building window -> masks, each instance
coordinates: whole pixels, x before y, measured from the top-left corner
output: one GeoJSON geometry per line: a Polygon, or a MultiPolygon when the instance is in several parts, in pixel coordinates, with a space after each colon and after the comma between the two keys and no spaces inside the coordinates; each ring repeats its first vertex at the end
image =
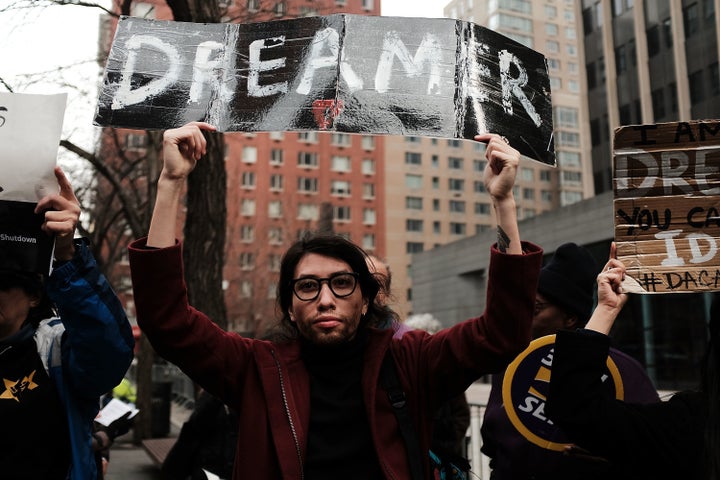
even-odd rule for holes
{"type": "Polygon", "coordinates": [[[283,152],[285,152],[281,149],[272,149],[271,151],[270,162],[272,165],[282,165],[283,163],[283,152]]]}
{"type": "Polygon", "coordinates": [[[241,298],[243,298],[247,299],[252,298],[252,288],[253,286],[251,281],[247,280],[243,280],[241,283],[240,294],[241,298]]]}
{"type": "Polygon", "coordinates": [[[375,137],[373,136],[369,136],[365,135],[367,136],[362,136],[362,139],[361,144],[363,149],[369,151],[374,150],[375,148],[375,137]]]}
{"type": "Polygon", "coordinates": [[[689,86],[691,103],[694,105],[703,101],[705,97],[703,77],[703,70],[699,70],[694,72],[689,75],[689,86]]]}
{"type": "Polygon", "coordinates": [[[449,202],[449,211],[452,213],[465,213],[465,201],[451,200],[449,202]]]}
{"type": "Polygon", "coordinates": [[[441,234],[441,222],[439,221],[433,221],[433,233],[436,234],[441,234]]]}
{"type": "Polygon", "coordinates": [[[375,235],[376,234],[369,233],[365,233],[367,234],[363,234],[362,243],[362,248],[366,250],[374,250],[376,246],[375,235]]]}
{"type": "Polygon", "coordinates": [[[448,157],[448,167],[449,169],[462,170],[463,168],[463,158],[455,157],[448,157]]]}
{"type": "Polygon", "coordinates": [[[473,191],[476,193],[485,193],[486,191],[483,181],[474,181],[473,184],[473,191]]]}
{"type": "Polygon", "coordinates": [[[375,209],[369,208],[364,208],[363,211],[363,224],[366,225],[375,225],[376,223],[376,213],[375,209]]]}
{"type": "Polygon", "coordinates": [[[298,141],[300,141],[306,143],[317,143],[318,141],[318,132],[312,131],[301,131],[303,132],[298,132],[298,141]]]}
{"type": "Polygon", "coordinates": [[[523,188],[523,199],[528,200],[534,200],[535,198],[535,190],[530,188],[523,188]]]}
{"type": "Polygon", "coordinates": [[[580,145],[579,138],[579,134],[574,132],[560,131],[558,133],[558,143],[560,146],[573,147],[579,147],[580,145]]]}
{"type": "Polygon", "coordinates": [[[579,93],[580,89],[580,87],[578,81],[570,79],[569,81],[568,79],[568,90],[573,93],[579,93]]]}
{"type": "Polygon", "coordinates": [[[519,174],[520,179],[524,181],[531,182],[534,180],[534,173],[533,169],[524,167],[523,166],[520,170],[520,176],[519,174]]]}
{"type": "Polygon", "coordinates": [[[282,202],[279,200],[271,200],[268,205],[268,216],[271,218],[282,218],[282,202]]]}
{"type": "Polygon", "coordinates": [[[648,56],[651,58],[658,54],[660,50],[659,27],[656,25],[646,31],[647,42],[648,56]]]}
{"type": "Polygon", "coordinates": [[[406,231],[409,232],[414,232],[421,233],[423,230],[423,220],[413,219],[406,219],[406,231]]]}
{"type": "Polygon", "coordinates": [[[439,168],[439,156],[437,155],[432,155],[431,158],[431,166],[434,168],[439,168]]]}
{"type": "Polygon", "coordinates": [[[256,147],[250,146],[244,146],[242,149],[242,162],[247,163],[256,163],[257,159],[257,151],[256,147]]]}
{"type": "Polygon", "coordinates": [[[712,96],[720,95],[720,74],[719,65],[717,61],[709,66],[708,70],[708,74],[710,87],[710,92],[712,96]]]}
{"type": "Polygon", "coordinates": [[[352,139],[350,134],[342,133],[333,133],[331,139],[331,143],[336,146],[347,147],[351,146],[352,139]]]}
{"type": "Polygon", "coordinates": [[[349,156],[332,156],[331,161],[331,168],[333,171],[344,172],[351,172],[351,160],[349,156]]]}
{"type": "Polygon", "coordinates": [[[539,177],[540,181],[546,182],[550,182],[551,180],[551,171],[549,170],[540,170],[539,173],[539,177]]]}
{"type": "Polygon", "coordinates": [[[466,224],[461,222],[450,222],[449,226],[449,230],[450,234],[455,235],[465,235],[466,233],[466,224]]]}
{"type": "Polygon", "coordinates": [[[147,135],[143,133],[144,134],[138,134],[128,133],[125,138],[125,149],[130,150],[144,149],[147,144],[147,135]]]}
{"type": "Polygon", "coordinates": [[[592,89],[596,88],[597,84],[596,71],[596,66],[594,62],[592,62],[586,65],[586,73],[588,90],[592,90],[592,89]]]}
{"type": "Polygon", "coordinates": [[[272,227],[268,229],[268,240],[269,244],[274,245],[281,245],[283,242],[283,229],[280,227],[272,227]]]}
{"type": "Polygon", "coordinates": [[[559,70],[560,70],[561,66],[561,64],[560,60],[553,58],[547,58],[546,60],[549,69],[554,71],[559,70]]]}
{"type": "Polygon", "coordinates": [[[406,209],[415,210],[423,210],[423,199],[424,198],[420,197],[409,196],[405,198],[405,203],[406,209]]]}
{"type": "Polygon", "coordinates": [[[557,14],[557,10],[555,6],[547,5],[545,5],[544,9],[546,18],[548,19],[552,19],[556,18],[557,14]]]}
{"type": "Polygon", "coordinates": [[[487,162],[486,160],[480,160],[477,159],[473,160],[473,170],[476,172],[480,172],[480,173],[484,172],[487,162]]]}
{"type": "Polygon", "coordinates": [[[272,174],[270,177],[270,190],[275,191],[279,191],[283,190],[283,176],[279,174],[272,174]]]}
{"type": "Polygon", "coordinates": [[[577,184],[581,183],[582,179],[581,172],[569,171],[563,171],[562,174],[563,184],[577,184]]]}
{"type": "Polygon", "coordinates": [[[558,27],[557,24],[551,23],[546,23],[545,26],[545,31],[546,35],[551,36],[557,36],[558,31],[558,27]]]}
{"type": "Polygon", "coordinates": [[[451,191],[463,191],[464,189],[464,179],[449,178],[448,181],[448,189],[451,191]]]}
{"type": "Polygon", "coordinates": [[[255,188],[255,173],[253,172],[243,172],[241,178],[241,185],[243,188],[250,189],[255,188]]]}
{"type": "Polygon", "coordinates": [[[580,159],[580,154],[576,152],[564,151],[558,151],[557,153],[558,165],[565,167],[572,167],[579,168],[581,164],[580,159]]]}
{"type": "Polygon", "coordinates": [[[318,179],[313,177],[298,177],[298,184],[297,188],[298,192],[305,193],[316,193],[318,190],[318,179]]]}
{"type": "Polygon", "coordinates": [[[662,87],[653,91],[651,95],[652,101],[653,112],[655,120],[665,117],[665,110],[664,93],[662,87]]]}
{"type": "Polygon", "coordinates": [[[268,269],[272,272],[278,272],[280,271],[281,263],[282,256],[277,254],[271,254],[269,255],[268,256],[268,269]]]}
{"type": "Polygon", "coordinates": [[[406,245],[406,253],[408,254],[419,253],[423,251],[424,246],[422,242],[407,242],[406,245]]]}
{"type": "Polygon", "coordinates": [[[240,255],[240,266],[242,270],[252,270],[254,267],[255,259],[253,254],[248,252],[241,252],[240,255]]]}
{"type": "Polygon", "coordinates": [[[250,243],[254,241],[254,226],[250,225],[241,225],[240,230],[240,238],[243,243],[250,243]]]}
{"type": "Polygon", "coordinates": [[[489,203],[485,203],[477,202],[474,205],[474,210],[475,214],[480,215],[489,215],[491,211],[491,208],[489,203]]]}
{"type": "Polygon", "coordinates": [[[616,69],[618,74],[624,73],[627,69],[627,65],[625,51],[625,45],[621,45],[615,49],[615,55],[616,69]]]}
{"type": "Polygon", "coordinates": [[[308,168],[318,168],[318,158],[317,153],[309,152],[298,152],[298,166],[308,168]]]}
{"type": "Polygon", "coordinates": [[[344,181],[336,180],[331,182],[331,194],[339,196],[350,196],[351,194],[350,181],[344,181]]]}
{"type": "Polygon", "coordinates": [[[579,114],[577,108],[570,107],[566,107],[558,106],[553,109],[555,127],[578,128],[579,124],[579,114]]]}
{"type": "Polygon", "coordinates": [[[576,31],[574,27],[565,27],[565,38],[571,40],[575,40],[576,38],[576,31]]]}
{"type": "Polygon", "coordinates": [[[549,40],[545,42],[546,48],[546,52],[550,54],[554,54],[559,52],[559,43],[553,40],[549,40]]]}
{"type": "Polygon", "coordinates": [[[451,148],[461,148],[462,146],[462,141],[457,139],[448,139],[447,142],[447,146],[451,148]]]}
{"type": "Polygon", "coordinates": [[[697,33],[699,29],[699,17],[698,4],[694,3],[684,8],[683,17],[685,33],[685,37],[686,39],[691,37],[697,33]]]}
{"type": "Polygon", "coordinates": [[[374,175],[375,173],[375,160],[366,158],[362,160],[362,173],[365,175],[374,175]]]}
{"type": "Polygon", "coordinates": [[[319,219],[319,209],[318,205],[314,204],[300,203],[298,206],[298,219],[303,220],[308,220],[313,221],[319,219]]]}
{"type": "Polygon", "coordinates": [[[371,199],[375,198],[375,184],[371,183],[364,183],[363,186],[363,198],[366,199],[371,199]]]}
{"type": "Polygon", "coordinates": [[[287,10],[284,2],[279,2],[277,3],[276,3],[273,9],[274,12],[276,17],[281,17],[285,15],[287,10]]]}
{"type": "Polygon", "coordinates": [[[241,215],[246,216],[255,216],[255,199],[242,199],[241,204],[241,215]]]}
{"type": "Polygon", "coordinates": [[[417,136],[406,136],[405,138],[405,142],[408,143],[421,143],[421,138],[417,136]]]}
{"type": "Polygon", "coordinates": [[[437,212],[440,211],[440,200],[438,199],[433,199],[432,201],[433,211],[437,212]]]}
{"type": "Polygon", "coordinates": [[[405,185],[407,188],[416,189],[422,188],[422,176],[414,174],[405,174],[405,185]]]}
{"type": "Polygon", "coordinates": [[[582,192],[568,191],[561,191],[561,205],[564,206],[573,204],[582,201],[583,197],[582,192]]]}
{"type": "Polygon", "coordinates": [[[544,202],[548,203],[552,202],[552,192],[547,190],[541,190],[541,200],[544,202]]]}
{"type": "Polygon", "coordinates": [[[415,152],[405,152],[405,164],[408,165],[421,165],[422,161],[421,158],[421,153],[415,152]]]}
{"type": "Polygon", "coordinates": [[[678,106],[677,87],[675,82],[671,82],[668,86],[668,90],[670,102],[670,111],[675,114],[678,110],[678,106]]]}
{"type": "Polygon", "coordinates": [[[349,206],[333,206],[333,219],[337,221],[347,222],[351,220],[351,210],[349,206]]]}
{"type": "Polygon", "coordinates": [[[284,139],[284,132],[279,131],[275,131],[273,132],[269,132],[269,138],[272,140],[280,141],[284,139]]]}

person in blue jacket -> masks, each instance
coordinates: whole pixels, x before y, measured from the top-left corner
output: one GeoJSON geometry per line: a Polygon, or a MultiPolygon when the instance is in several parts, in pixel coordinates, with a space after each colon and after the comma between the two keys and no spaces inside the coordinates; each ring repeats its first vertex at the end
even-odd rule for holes
{"type": "Polygon", "coordinates": [[[69,182],[59,167],[54,171],[60,187],[59,193],[46,196],[38,202],[35,212],[44,216],[43,231],[55,237],[54,264],[52,272],[48,277],[0,265],[0,418],[3,426],[0,438],[0,477],[9,479],[82,480],[98,478],[92,444],[93,421],[99,409],[99,397],[121,381],[132,360],[134,341],[129,323],[119,300],[100,271],[84,240],[73,238],[80,214],[79,203],[69,182]]]}

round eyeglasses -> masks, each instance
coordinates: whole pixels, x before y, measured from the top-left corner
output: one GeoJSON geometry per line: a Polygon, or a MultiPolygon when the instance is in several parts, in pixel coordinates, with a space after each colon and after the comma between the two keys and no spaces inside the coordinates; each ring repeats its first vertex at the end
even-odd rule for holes
{"type": "Polygon", "coordinates": [[[295,279],[291,281],[291,286],[296,297],[302,301],[313,301],[319,296],[323,281],[327,283],[332,293],[338,298],[343,298],[352,294],[356,288],[359,275],[354,272],[339,272],[325,278],[321,278],[310,276],[295,279]]]}

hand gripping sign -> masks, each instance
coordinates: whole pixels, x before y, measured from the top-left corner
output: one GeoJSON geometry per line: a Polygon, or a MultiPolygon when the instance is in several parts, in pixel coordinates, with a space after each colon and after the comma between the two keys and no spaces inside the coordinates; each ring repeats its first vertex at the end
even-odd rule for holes
{"type": "MultiPolygon", "coordinates": [[[[562,451],[571,443],[563,432],[555,426],[545,413],[545,404],[549,387],[555,340],[556,335],[549,335],[532,341],[527,349],[520,354],[507,368],[502,384],[502,397],[506,412],[513,426],[528,441],[544,449],[562,451]]],[[[614,361],[609,356],[606,364],[607,370],[603,378],[603,383],[613,396],[621,401],[624,397],[624,388],[619,371],[614,361]]]]}
{"type": "Polygon", "coordinates": [[[351,133],[420,136],[472,139],[477,133],[494,132],[505,136],[523,155],[555,166],[550,85],[545,59],[541,54],[491,30],[460,20],[384,17],[338,14],[329,16],[246,24],[203,24],[148,20],[125,16],[120,20],[107,62],[95,119],[97,125],[141,129],[164,129],[177,127],[190,121],[206,121],[224,132],[289,131],[318,130],[351,133]]]}

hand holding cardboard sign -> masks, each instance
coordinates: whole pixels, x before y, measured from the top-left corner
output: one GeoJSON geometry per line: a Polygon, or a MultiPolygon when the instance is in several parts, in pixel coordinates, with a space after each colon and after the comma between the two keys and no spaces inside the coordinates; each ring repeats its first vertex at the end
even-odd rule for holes
{"type": "Polygon", "coordinates": [[[44,212],[45,220],[41,228],[47,233],[55,236],[55,259],[59,261],[66,261],[71,259],[74,254],[73,238],[80,214],[80,206],[69,181],[60,167],[55,167],[54,172],[60,188],[59,193],[45,196],[37,204],[35,213],[44,212]]]}

